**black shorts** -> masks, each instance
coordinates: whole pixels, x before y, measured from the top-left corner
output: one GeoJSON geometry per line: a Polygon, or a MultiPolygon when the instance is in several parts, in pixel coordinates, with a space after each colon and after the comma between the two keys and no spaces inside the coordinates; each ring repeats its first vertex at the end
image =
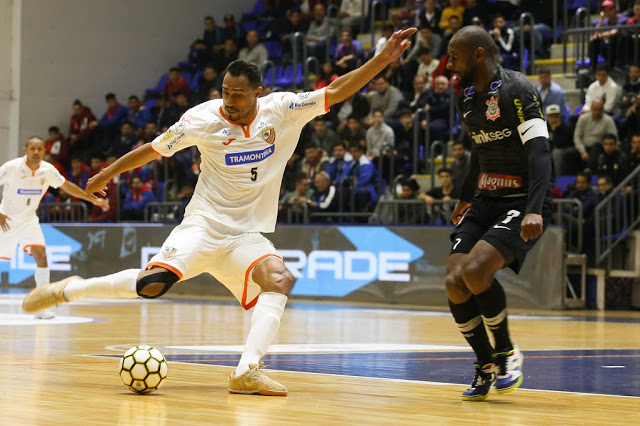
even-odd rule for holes
{"type": "MultiPolygon", "coordinates": [[[[527,252],[535,245],[539,238],[525,242],[520,236],[521,224],[527,204],[527,196],[509,198],[505,197],[496,198],[479,195],[472,200],[470,209],[465,214],[452,233],[450,237],[452,244],[450,254],[459,253],[468,254],[479,240],[484,240],[498,250],[505,259],[505,267],[511,268],[514,272],[518,273],[523,265],[527,252]]],[[[551,215],[551,210],[546,208],[543,212],[543,231],[547,228],[551,215]]]]}

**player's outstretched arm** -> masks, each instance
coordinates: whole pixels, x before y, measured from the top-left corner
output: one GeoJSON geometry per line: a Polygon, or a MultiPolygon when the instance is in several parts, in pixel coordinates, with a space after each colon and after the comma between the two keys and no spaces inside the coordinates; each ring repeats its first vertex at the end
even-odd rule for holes
{"type": "Polygon", "coordinates": [[[114,177],[124,172],[144,165],[161,156],[151,148],[151,143],[147,143],[126,154],[88,180],[85,191],[90,196],[96,192],[106,196],[105,189],[108,182],[114,177]]]}
{"type": "Polygon", "coordinates": [[[378,74],[390,63],[397,59],[412,43],[407,39],[418,30],[414,27],[401,31],[395,32],[389,39],[382,50],[381,53],[368,61],[360,67],[340,77],[332,82],[327,88],[327,107],[343,101],[350,96],[354,94],[378,74]]]}
{"type": "Polygon", "coordinates": [[[95,205],[100,207],[105,210],[105,211],[109,209],[109,205],[108,200],[102,198],[98,198],[92,195],[87,194],[86,192],[79,187],[73,183],[69,181],[65,181],[61,186],[67,193],[74,197],[82,199],[90,202],[95,205]]]}

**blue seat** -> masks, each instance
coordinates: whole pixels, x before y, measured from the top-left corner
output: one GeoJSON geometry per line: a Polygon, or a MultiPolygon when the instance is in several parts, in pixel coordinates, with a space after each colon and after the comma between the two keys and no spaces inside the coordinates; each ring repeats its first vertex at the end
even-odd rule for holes
{"type": "Polygon", "coordinates": [[[564,175],[560,176],[557,176],[555,180],[555,186],[559,188],[563,193],[566,192],[567,189],[569,185],[575,183],[575,176],[571,175],[564,175]]]}
{"type": "Polygon", "coordinates": [[[166,85],[169,80],[169,75],[168,73],[164,73],[160,78],[156,86],[156,90],[160,93],[163,93],[166,85]]]}
{"type": "Polygon", "coordinates": [[[281,77],[283,72],[283,67],[280,65],[276,65],[278,66],[268,68],[265,74],[264,79],[264,84],[268,86],[275,84],[276,81],[281,77]]]}
{"type": "Polygon", "coordinates": [[[192,69],[193,65],[190,61],[181,61],[179,62],[178,63],[178,68],[182,69],[184,68],[188,69],[192,69]]]}
{"type": "Polygon", "coordinates": [[[188,71],[181,71],[180,73],[181,75],[185,80],[190,89],[191,89],[192,73],[188,71]]]}
{"type": "Polygon", "coordinates": [[[149,109],[148,110],[154,107],[157,103],[157,99],[155,98],[150,98],[152,99],[147,99],[144,103],[144,104],[145,109],[149,109]]]}
{"type": "Polygon", "coordinates": [[[576,107],[574,111],[574,115],[579,115],[584,106],[584,104],[581,104],[576,107]]]}
{"type": "Polygon", "coordinates": [[[193,76],[191,80],[192,81],[187,81],[188,84],[191,91],[197,91],[199,88],[199,79],[204,73],[204,71],[197,71],[193,76]]]}
{"type": "Polygon", "coordinates": [[[293,66],[291,65],[287,65],[284,69],[283,73],[280,77],[276,77],[275,81],[275,85],[282,87],[287,87],[293,84],[294,75],[293,72],[293,66]]]}
{"type": "Polygon", "coordinates": [[[280,41],[272,40],[268,40],[264,42],[264,45],[267,50],[269,59],[278,59],[282,58],[283,52],[282,53],[282,48],[279,42],[280,41]]]}

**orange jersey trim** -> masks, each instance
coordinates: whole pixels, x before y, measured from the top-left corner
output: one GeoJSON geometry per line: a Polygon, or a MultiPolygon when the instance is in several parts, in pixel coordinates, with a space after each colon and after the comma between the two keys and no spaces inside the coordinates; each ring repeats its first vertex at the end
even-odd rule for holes
{"type": "Polygon", "coordinates": [[[248,310],[255,306],[258,300],[259,295],[255,297],[252,301],[247,304],[246,301],[247,297],[248,283],[250,275],[253,270],[259,263],[265,259],[270,256],[274,256],[282,260],[284,259],[279,255],[275,253],[271,253],[262,256],[252,262],[248,268],[245,275],[243,296],[242,297],[241,304],[244,309],[248,310]]]}
{"type": "Polygon", "coordinates": [[[0,260],[11,260],[11,258],[5,257],[0,257],[0,260]]]}
{"type": "Polygon", "coordinates": [[[26,166],[30,169],[32,173],[32,177],[35,176],[35,173],[40,167],[41,162],[36,169],[32,169],[27,162],[26,159],[27,156],[25,154],[24,161],[26,166]]]}
{"type": "Polygon", "coordinates": [[[165,155],[159,152],[155,149],[151,143],[149,145],[152,150],[159,155],[166,158],[170,158],[172,156],[165,155]]]}
{"type": "Polygon", "coordinates": [[[158,266],[169,270],[174,273],[178,276],[180,280],[183,278],[183,275],[179,270],[172,266],[165,263],[159,262],[150,262],[145,268],[145,270],[149,270],[151,266],[158,266]]]}
{"type": "Polygon", "coordinates": [[[251,120],[246,126],[241,123],[230,120],[225,114],[222,107],[219,108],[220,113],[225,120],[231,124],[235,125],[240,126],[243,131],[244,135],[246,138],[250,138],[250,127],[253,122],[257,116],[259,111],[259,105],[257,109],[255,115],[251,120]]]}
{"type": "Polygon", "coordinates": [[[326,86],[325,89],[324,96],[324,100],[325,104],[324,105],[325,113],[327,113],[330,111],[330,107],[328,104],[328,86],[326,86]]]}

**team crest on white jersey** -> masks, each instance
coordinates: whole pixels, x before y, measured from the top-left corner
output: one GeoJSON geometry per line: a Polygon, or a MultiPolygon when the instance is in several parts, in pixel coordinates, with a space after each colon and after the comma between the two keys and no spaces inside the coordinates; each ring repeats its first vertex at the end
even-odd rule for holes
{"type": "Polygon", "coordinates": [[[40,181],[40,185],[44,185],[46,179],[43,177],[41,177],[40,181]]]}
{"type": "Polygon", "coordinates": [[[492,96],[491,99],[486,102],[486,103],[488,107],[486,113],[486,118],[489,120],[494,121],[498,118],[500,117],[500,109],[498,105],[499,99],[496,97],[492,96]]]}
{"type": "Polygon", "coordinates": [[[162,256],[167,259],[169,259],[175,254],[177,250],[176,248],[167,246],[168,247],[164,247],[162,251],[162,256]]]}
{"type": "Polygon", "coordinates": [[[261,136],[267,143],[272,144],[275,142],[276,133],[274,128],[272,126],[268,126],[261,130],[261,136]]]}

